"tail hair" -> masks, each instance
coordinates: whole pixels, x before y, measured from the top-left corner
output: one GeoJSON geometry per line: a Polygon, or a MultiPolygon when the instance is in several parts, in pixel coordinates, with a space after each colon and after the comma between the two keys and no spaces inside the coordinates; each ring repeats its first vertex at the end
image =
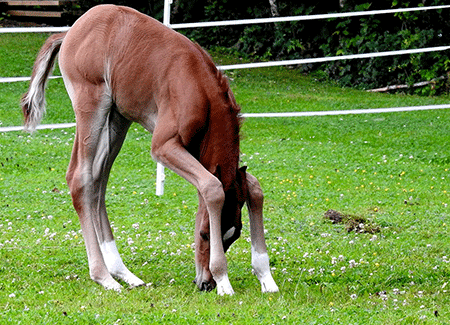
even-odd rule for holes
{"type": "Polygon", "coordinates": [[[49,37],[41,49],[34,64],[29,89],[22,97],[21,104],[24,117],[25,131],[33,132],[42,119],[45,112],[45,88],[49,77],[54,67],[55,60],[65,36],[67,33],[59,33],[49,37]]]}

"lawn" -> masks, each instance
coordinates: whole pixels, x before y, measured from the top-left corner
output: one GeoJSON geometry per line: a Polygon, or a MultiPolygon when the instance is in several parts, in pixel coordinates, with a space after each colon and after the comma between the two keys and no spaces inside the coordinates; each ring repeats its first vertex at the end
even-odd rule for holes
{"type": "MultiPolygon", "coordinates": [[[[164,197],[155,196],[155,164],[150,157],[151,136],[139,126],[133,126],[113,169],[107,193],[107,205],[119,249],[125,262],[148,286],[118,293],[106,291],[89,279],[84,243],[64,178],[74,136],[74,129],[41,130],[32,135],[21,132],[0,133],[0,318],[4,323],[157,324],[252,324],[447,324],[450,317],[450,243],[450,199],[449,110],[296,118],[248,118],[242,127],[241,160],[259,178],[266,196],[264,209],[267,241],[274,277],[280,288],[277,294],[261,294],[258,281],[251,273],[248,218],[245,213],[243,234],[227,254],[231,282],[237,294],[231,297],[199,292],[192,282],[195,275],[193,241],[193,231],[197,202],[195,189],[175,174],[168,172],[164,197]],[[345,215],[342,222],[334,223],[324,215],[330,209],[345,215]]],[[[284,68],[228,71],[233,91],[244,112],[311,111],[389,107],[448,103],[449,96],[433,97],[375,94],[340,88],[284,68]]],[[[73,114],[61,80],[51,80],[47,94],[48,112],[43,123],[73,122],[73,114]]],[[[27,83],[0,84],[0,126],[18,125],[22,122],[17,102],[27,83]]],[[[31,73],[31,56],[3,71],[1,76],[21,76],[31,73]]],[[[1,61],[23,41],[23,37],[1,35],[2,50],[1,61]]],[[[26,38],[31,53],[35,53],[45,36],[26,38]]],[[[234,58],[214,52],[218,64],[227,63],[234,58]]]]}

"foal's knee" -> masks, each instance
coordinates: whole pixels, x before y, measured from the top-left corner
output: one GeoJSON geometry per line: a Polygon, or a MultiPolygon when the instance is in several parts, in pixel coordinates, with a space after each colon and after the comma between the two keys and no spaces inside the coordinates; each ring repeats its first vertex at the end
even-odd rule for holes
{"type": "Polygon", "coordinates": [[[219,179],[214,176],[212,176],[202,183],[200,187],[200,192],[207,206],[215,206],[221,209],[224,203],[225,199],[225,193],[223,189],[223,186],[219,179]]]}

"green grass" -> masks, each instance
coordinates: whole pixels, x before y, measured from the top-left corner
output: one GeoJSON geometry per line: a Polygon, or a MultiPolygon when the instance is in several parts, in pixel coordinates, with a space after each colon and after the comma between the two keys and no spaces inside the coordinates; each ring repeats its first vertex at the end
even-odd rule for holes
{"type": "MultiPolygon", "coordinates": [[[[74,129],[37,131],[33,136],[20,132],[0,133],[0,315],[4,323],[83,324],[197,324],[201,323],[242,324],[447,324],[450,317],[449,279],[450,275],[449,229],[450,225],[450,158],[448,146],[450,142],[449,110],[359,115],[292,118],[247,118],[242,130],[242,161],[261,182],[266,196],[264,209],[267,242],[274,277],[280,288],[278,294],[261,294],[258,281],[251,273],[248,218],[245,213],[242,238],[235,243],[227,254],[231,281],[236,293],[234,297],[219,297],[214,293],[200,293],[191,282],[195,275],[193,243],[193,232],[197,201],[195,189],[175,174],[168,172],[164,197],[155,196],[155,164],[150,157],[151,136],[139,126],[133,126],[113,169],[107,193],[107,205],[119,249],[127,266],[151,286],[116,293],[105,291],[89,279],[84,243],[64,178],[74,136],[74,129]],[[344,224],[333,224],[323,216],[328,209],[363,217],[381,230],[377,234],[348,232],[344,224]]],[[[449,98],[373,94],[340,88],[300,75],[294,70],[272,68],[230,72],[232,87],[244,112],[295,111],[388,107],[447,103],[449,98]]],[[[42,123],[73,122],[73,114],[61,81],[51,81],[47,96],[48,114],[42,123]]],[[[1,86],[0,119],[2,126],[21,124],[17,101],[27,85],[19,83],[1,86]]],[[[222,56],[217,61],[230,59],[222,56]]],[[[27,71],[19,66],[16,71],[27,71]]]]}

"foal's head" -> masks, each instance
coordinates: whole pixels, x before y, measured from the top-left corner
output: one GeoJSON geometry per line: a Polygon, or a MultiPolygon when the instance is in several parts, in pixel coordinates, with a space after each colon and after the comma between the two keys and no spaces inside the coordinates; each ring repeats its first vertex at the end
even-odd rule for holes
{"type": "MultiPolygon", "coordinates": [[[[225,252],[239,237],[242,229],[241,210],[247,199],[248,193],[246,177],[246,166],[236,170],[236,176],[228,187],[224,187],[225,199],[221,214],[221,231],[223,248],[225,252]]],[[[197,267],[201,268],[203,272],[197,274],[195,281],[200,290],[211,291],[216,285],[209,268],[210,258],[210,240],[209,215],[204,201],[200,198],[197,217],[200,222],[200,226],[199,231],[196,235],[196,259],[197,267]]],[[[215,175],[219,177],[217,172],[215,175]]]]}
{"type": "Polygon", "coordinates": [[[242,229],[241,210],[247,199],[247,194],[246,167],[242,167],[236,171],[236,177],[228,189],[225,189],[225,201],[222,210],[221,221],[222,219],[222,238],[225,252],[231,245],[235,241],[239,238],[242,229]]]}
{"type": "MultiPolygon", "coordinates": [[[[225,199],[221,213],[221,231],[223,247],[225,251],[239,238],[242,229],[241,210],[247,199],[248,193],[246,175],[246,167],[239,168],[239,158],[240,128],[243,120],[240,114],[240,109],[231,90],[227,78],[213,65],[212,60],[208,59],[210,63],[210,71],[217,81],[217,85],[208,97],[209,103],[209,125],[200,146],[199,161],[216,177],[221,181],[225,195],[225,199]]],[[[197,284],[201,290],[211,290],[215,285],[209,270],[210,252],[210,242],[209,215],[204,201],[200,198],[197,220],[200,220],[200,230],[196,238],[197,244],[196,248],[198,261],[208,275],[203,274],[203,279],[196,279],[197,284]]],[[[209,58],[206,53],[204,58],[209,58]]]]}

